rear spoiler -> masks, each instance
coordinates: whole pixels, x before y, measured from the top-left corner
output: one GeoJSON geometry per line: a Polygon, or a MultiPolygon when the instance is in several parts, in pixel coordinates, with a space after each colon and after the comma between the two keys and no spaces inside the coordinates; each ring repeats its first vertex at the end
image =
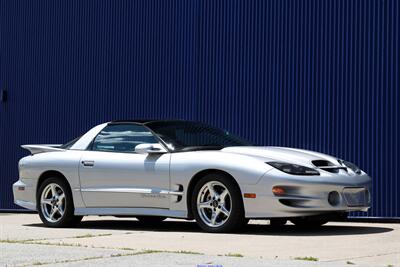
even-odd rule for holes
{"type": "Polygon", "coordinates": [[[66,149],[59,148],[63,145],[59,144],[44,144],[40,145],[21,145],[21,147],[29,151],[32,155],[45,152],[66,151],[64,150],[66,149]]]}

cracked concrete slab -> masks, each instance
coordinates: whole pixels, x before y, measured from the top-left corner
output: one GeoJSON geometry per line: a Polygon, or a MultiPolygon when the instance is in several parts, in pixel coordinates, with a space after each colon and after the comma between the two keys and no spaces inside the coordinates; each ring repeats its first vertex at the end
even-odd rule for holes
{"type": "Polygon", "coordinates": [[[187,267],[229,267],[241,267],[245,266],[260,267],[288,267],[292,266],[301,267],[349,267],[344,264],[337,264],[333,263],[329,264],[316,262],[302,261],[278,260],[262,259],[258,258],[240,257],[215,256],[203,255],[191,255],[167,253],[159,253],[157,254],[148,254],[132,256],[108,258],[106,259],[97,259],[80,262],[73,262],[65,264],[58,264],[53,266],[81,267],[79,266],[91,267],[104,266],[112,264],[121,267],[140,266],[187,267]]]}
{"type": "Polygon", "coordinates": [[[40,265],[61,262],[67,262],[80,261],[84,259],[90,259],[111,257],[113,254],[117,255],[121,251],[112,249],[103,249],[79,247],[73,247],[71,246],[67,247],[63,246],[47,245],[24,244],[16,243],[0,243],[0,266],[25,266],[40,265]]]}

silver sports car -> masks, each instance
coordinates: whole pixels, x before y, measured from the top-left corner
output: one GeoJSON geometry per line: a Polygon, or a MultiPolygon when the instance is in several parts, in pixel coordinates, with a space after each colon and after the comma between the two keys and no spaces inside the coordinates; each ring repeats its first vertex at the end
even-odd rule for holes
{"type": "Polygon", "coordinates": [[[113,121],[96,126],[80,137],[64,145],[22,145],[32,153],[19,161],[19,180],[12,186],[16,204],[31,210],[37,210],[44,224],[53,227],[66,227],[77,223],[86,215],[132,216],[145,223],[157,223],[168,217],[194,219],[203,230],[211,232],[226,232],[236,230],[250,219],[269,219],[272,225],[283,225],[289,220],[297,226],[320,226],[333,217],[352,211],[367,211],[370,206],[370,177],[354,164],[325,154],[294,148],[253,146],[228,132],[198,122],[186,121],[137,120],[133,121],[113,121]]]}

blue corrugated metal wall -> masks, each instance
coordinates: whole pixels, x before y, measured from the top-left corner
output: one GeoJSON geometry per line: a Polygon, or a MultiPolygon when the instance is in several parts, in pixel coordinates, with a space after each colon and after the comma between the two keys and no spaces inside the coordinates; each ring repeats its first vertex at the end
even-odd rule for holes
{"type": "Polygon", "coordinates": [[[367,215],[382,217],[400,217],[399,137],[399,64],[399,34],[400,16],[399,1],[373,0],[273,0],[265,1],[203,0],[81,1],[44,1],[0,0],[0,89],[8,90],[9,100],[0,104],[0,182],[0,209],[13,209],[11,185],[17,178],[17,160],[25,154],[18,146],[25,143],[62,143],[82,133],[95,124],[112,119],[135,118],[178,118],[200,120],[228,129],[258,144],[298,147],[324,152],[355,162],[373,177],[373,207],[367,215]]]}

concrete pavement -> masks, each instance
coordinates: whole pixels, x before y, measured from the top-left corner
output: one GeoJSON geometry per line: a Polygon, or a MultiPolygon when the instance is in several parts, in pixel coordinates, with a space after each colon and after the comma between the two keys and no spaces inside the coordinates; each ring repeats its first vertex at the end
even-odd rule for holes
{"type": "Polygon", "coordinates": [[[63,229],[52,229],[44,227],[36,214],[0,214],[0,266],[24,266],[44,264],[59,266],[105,266],[111,264],[118,264],[118,266],[198,266],[279,266],[347,266],[351,265],[362,266],[400,266],[400,224],[336,223],[331,223],[319,229],[309,230],[300,230],[290,224],[278,229],[270,227],[267,221],[252,221],[241,233],[229,234],[211,234],[202,232],[195,223],[182,220],[168,220],[155,227],[141,224],[135,219],[93,216],[84,218],[82,224],[75,228],[63,229]]]}

